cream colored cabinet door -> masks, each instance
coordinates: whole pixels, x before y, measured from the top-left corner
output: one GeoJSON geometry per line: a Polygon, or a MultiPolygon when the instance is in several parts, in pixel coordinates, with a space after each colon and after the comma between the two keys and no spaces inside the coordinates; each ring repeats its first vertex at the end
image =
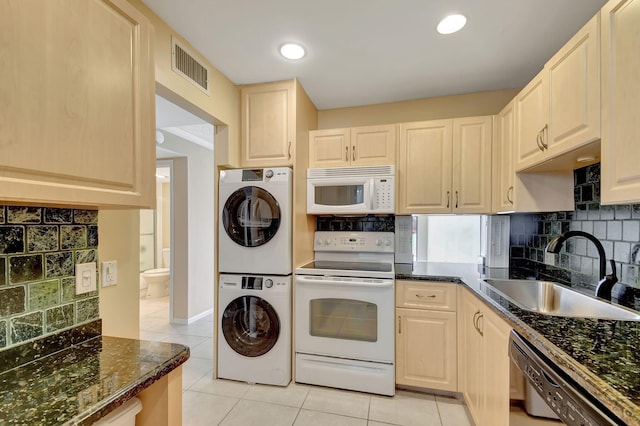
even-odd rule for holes
{"type": "Polygon", "coordinates": [[[600,14],[598,13],[570,39],[545,65],[549,93],[548,132],[545,142],[548,157],[554,157],[582,145],[600,139],[600,14]]]}
{"type": "Polygon", "coordinates": [[[351,128],[351,166],[357,166],[382,165],[395,165],[397,132],[397,125],[385,125],[351,128]]]}
{"type": "Polygon", "coordinates": [[[484,367],[483,393],[485,401],[484,420],[484,425],[491,426],[509,426],[509,416],[510,394],[511,387],[510,380],[511,363],[508,351],[510,327],[498,317],[484,309],[478,322],[483,335],[484,367]]]}
{"type": "Polygon", "coordinates": [[[492,199],[494,212],[512,211],[514,208],[514,179],[515,175],[514,168],[514,149],[515,115],[514,100],[504,107],[497,116],[495,122],[493,160],[494,167],[492,199]]]}
{"type": "Polygon", "coordinates": [[[397,192],[398,196],[397,214],[436,213],[451,213],[452,146],[453,142],[452,133],[453,124],[452,120],[434,120],[436,121],[404,123],[400,125],[399,150],[399,157],[397,174],[398,188],[397,192]]]}
{"type": "Polygon", "coordinates": [[[315,130],[309,132],[309,168],[317,168],[340,167],[349,166],[350,162],[351,132],[347,127],[342,129],[315,130]]]}
{"type": "Polygon", "coordinates": [[[291,81],[274,83],[243,87],[241,91],[241,115],[242,127],[241,166],[246,167],[267,167],[292,165],[294,156],[295,140],[294,86],[291,81]]]}
{"type": "Polygon", "coordinates": [[[457,371],[456,312],[450,312],[414,309],[396,308],[397,319],[396,342],[396,384],[456,392],[457,388],[457,371]]]}
{"type": "Polygon", "coordinates": [[[492,141],[492,116],[483,116],[481,117],[466,117],[453,120],[453,167],[451,203],[453,213],[491,213],[492,141]]]}
{"type": "Polygon", "coordinates": [[[397,132],[397,125],[390,125],[372,126],[338,129],[315,130],[310,132],[309,167],[314,168],[381,165],[395,165],[397,132]]]}
{"type": "Polygon", "coordinates": [[[0,81],[2,104],[0,115],[0,199],[7,202],[24,202],[60,205],[107,207],[153,207],[155,200],[155,137],[153,28],[147,18],[125,0],[81,0],[30,2],[16,1],[0,3],[0,43],[5,64],[0,81]]]}
{"type": "Polygon", "coordinates": [[[484,360],[483,341],[476,322],[481,311],[474,297],[466,291],[461,291],[459,315],[459,373],[460,377],[459,384],[459,389],[462,393],[475,425],[482,426],[484,417],[484,377],[483,370],[484,360]]]}
{"type": "Polygon", "coordinates": [[[640,97],[640,79],[637,71],[640,67],[640,56],[637,49],[640,44],[640,0],[611,0],[601,9],[601,45],[602,109],[601,170],[601,203],[606,204],[614,204],[640,202],[640,169],[638,162],[640,155],[640,144],[637,139],[640,132],[640,109],[637,104],[640,97]]]}
{"type": "Polygon", "coordinates": [[[516,170],[517,172],[540,162],[545,158],[544,143],[547,129],[548,107],[548,92],[546,74],[545,70],[543,70],[527,84],[515,98],[516,124],[516,170]]]}

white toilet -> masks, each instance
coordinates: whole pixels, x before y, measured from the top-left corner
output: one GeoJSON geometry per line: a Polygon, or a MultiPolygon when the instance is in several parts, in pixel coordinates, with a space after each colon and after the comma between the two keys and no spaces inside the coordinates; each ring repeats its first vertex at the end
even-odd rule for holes
{"type": "Polygon", "coordinates": [[[150,269],[142,273],[141,276],[146,284],[147,291],[146,294],[147,297],[161,297],[169,295],[170,265],[170,248],[162,248],[162,258],[163,268],[150,269]]]}

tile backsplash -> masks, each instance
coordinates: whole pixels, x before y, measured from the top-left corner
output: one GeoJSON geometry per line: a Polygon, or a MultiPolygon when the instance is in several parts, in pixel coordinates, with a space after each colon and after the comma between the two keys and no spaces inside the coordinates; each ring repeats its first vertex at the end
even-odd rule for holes
{"type": "MultiPolygon", "coordinates": [[[[574,191],[575,211],[538,214],[515,214],[511,216],[510,250],[512,267],[534,270],[542,278],[554,279],[569,285],[594,291],[599,278],[599,259],[595,246],[585,238],[577,237],[568,239],[560,253],[554,256],[544,252],[548,242],[561,233],[571,230],[583,231],[594,235],[603,245],[607,259],[613,259],[616,264],[619,283],[632,287],[638,287],[640,260],[640,204],[618,205],[600,205],[600,165],[596,164],[579,169],[574,172],[575,187],[574,191]]],[[[614,292],[620,295],[625,286],[618,285],[614,292]]],[[[607,262],[607,273],[611,272],[607,262]]],[[[634,289],[631,293],[640,293],[634,289]]]]}
{"type": "Polygon", "coordinates": [[[75,263],[98,262],[98,211],[40,207],[8,206],[0,205],[0,350],[97,319],[99,315],[98,291],[75,295],[75,263]]]}

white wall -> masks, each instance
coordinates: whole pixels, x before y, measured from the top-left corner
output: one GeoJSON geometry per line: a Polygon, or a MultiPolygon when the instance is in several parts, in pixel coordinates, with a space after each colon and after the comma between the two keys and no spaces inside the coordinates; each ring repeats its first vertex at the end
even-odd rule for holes
{"type": "Polygon", "coordinates": [[[185,287],[174,273],[174,320],[181,322],[193,319],[213,308],[214,272],[214,224],[215,219],[214,204],[214,159],[213,152],[196,144],[189,143],[171,134],[165,132],[165,141],[161,148],[181,153],[186,156],[187,170],[187,188],[186,201],[179,201],[185,194],[176,193],[183,190],[179,181],[180,173],[175,169],[172,177],[174,188],[174,251],[174,267],[179,259],[186,257],[188,285],[185,287]],[[179,237],[183,237],[176,222],[181,217],[176,210],[180,208],[186,208],[186,247],[180,249],[175,247],[179,237]],[[185,249],[189,256],[184,256],[185,249]]]}

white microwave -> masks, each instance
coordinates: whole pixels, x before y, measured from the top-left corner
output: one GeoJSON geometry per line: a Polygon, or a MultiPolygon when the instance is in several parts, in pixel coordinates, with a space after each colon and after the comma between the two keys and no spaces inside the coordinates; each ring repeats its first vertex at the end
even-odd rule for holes
{"type": "Polygon", "coordinates": [[[395,165],[387,166],[372,166],[307,169],[307,214],[313,214],[351,215],[356,214],[391,214],[395,212],[395,165]]]}

